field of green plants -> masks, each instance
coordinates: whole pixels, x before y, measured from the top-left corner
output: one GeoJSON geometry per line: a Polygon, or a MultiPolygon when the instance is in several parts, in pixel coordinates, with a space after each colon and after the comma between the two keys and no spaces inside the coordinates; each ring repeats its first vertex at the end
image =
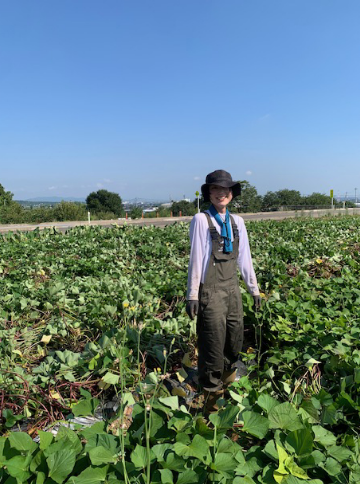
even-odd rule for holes
{"type": "Polygon", "coordinates": [[[195,322],[191,322],[184,311],[189,250],[188,225],[180,223],[165,228],[124,226],[105,229],[98,227],[77,227],[62,235],[53,230],[5,235],[0,241],[0,436],[0,482],[39,484],[157,483],[314,484],[358,484],[360,480],[360,236],[360,217],[247,222],[254,263],[263,300],[261,312],[254,313],[251,299],[242,283],[245,318],[245,343],[241,357],[249,372],[232,385],[228,399],[219,402],[222,409],[205,420],[202,414],[202,403],[190,378],[196,363],[195,322]],[[104,419],[88,427],[70,421],[101,413],[104,419]],[[65,422],[54,436],[51,430],[60,421],[65,422]],[[111,401],[119,402],[110,412],[107,403],[111,401]]]}

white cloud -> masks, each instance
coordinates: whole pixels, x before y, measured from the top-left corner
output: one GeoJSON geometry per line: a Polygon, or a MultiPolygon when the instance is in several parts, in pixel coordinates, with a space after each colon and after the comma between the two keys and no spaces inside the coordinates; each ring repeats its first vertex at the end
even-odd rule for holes
{"type": "Polygon", "coordinates": [[[52,190],[56,189],[56,186],[52,186],[47,188],[50,190],[52,190]]]}
{"type": "Polygon", "coordinates": [[[96,187],[101,188],[103,188],[104,185],[101,183],[96,183],[96,187]]]}
{"type": "Polygon", "coordinates": [[[252,171],[248,170],[246,171],[246,175],[251,176],[252,175],[252,171]]]}
{"type": "Polygon", "coordinates": [[[195,180],[200,180],[201,178],[199,176],[195,176],[194,179],[195,180]]]}

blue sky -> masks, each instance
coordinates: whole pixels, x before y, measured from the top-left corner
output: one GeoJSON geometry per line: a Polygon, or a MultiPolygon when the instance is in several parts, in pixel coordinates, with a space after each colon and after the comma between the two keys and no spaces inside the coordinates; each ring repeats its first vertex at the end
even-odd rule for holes
{"type": "Polygon", "coordinates": [[[360,1],[318,0],[75,0],[18,0],[0,3],[0,183],[18,199],[45,196],[82,197],[100,188],[118,192],[124,200],[139,197],[154,199],[193,197],[208,172],[219,168],[226,169],[237,179],[248,179],[261,194],[285,188],[298,189],[305,195],[316,190],[327,194],[332,187],[335,194],[353,194],[355,186],[360,189],[360,54],[360,1]]]}

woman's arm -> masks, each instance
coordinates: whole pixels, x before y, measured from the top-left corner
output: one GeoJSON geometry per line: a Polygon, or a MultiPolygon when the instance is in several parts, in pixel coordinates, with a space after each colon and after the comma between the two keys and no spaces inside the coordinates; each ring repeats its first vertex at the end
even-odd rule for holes
{"type": "Polygon", "coordinates": [[[190,242],[191,246],[188,273],[187,300],[198,300],[198,294],[202,276],[204,259],[206,252],[208,225],[205,215],[201,213],[195,215],[192,220],[190,226],[190,242]]]}
{"type": "Polygon", "coordinates": [[[238,226],[239,234],[239,252],[238,259],[237,263],[243,279],[248,290],[251,295],[255,296],[260,294],[255,273],[253,266],[248,236],[244,221],[241,217],[237,216],[236,221],[238,226]]]}

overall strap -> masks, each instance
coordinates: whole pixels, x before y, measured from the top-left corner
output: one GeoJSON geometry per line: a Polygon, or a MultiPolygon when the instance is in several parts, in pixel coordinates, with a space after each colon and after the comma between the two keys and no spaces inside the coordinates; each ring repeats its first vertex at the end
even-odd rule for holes
{"type": "Polygon", "coordinates": [[[215,227],[214,226],[210,216],[207,212],[203,212],[206,216],[208,222],[210,233],[211,239],[214,240],[219,240],[220,237],[215,227]]]}
{"type": "Polygon", "coordinates": [[[231,222],[232,228],[234,239],[238,237],[239,237],[239,233],[237,225],[232,215],[230,215],[231,222]]]}

